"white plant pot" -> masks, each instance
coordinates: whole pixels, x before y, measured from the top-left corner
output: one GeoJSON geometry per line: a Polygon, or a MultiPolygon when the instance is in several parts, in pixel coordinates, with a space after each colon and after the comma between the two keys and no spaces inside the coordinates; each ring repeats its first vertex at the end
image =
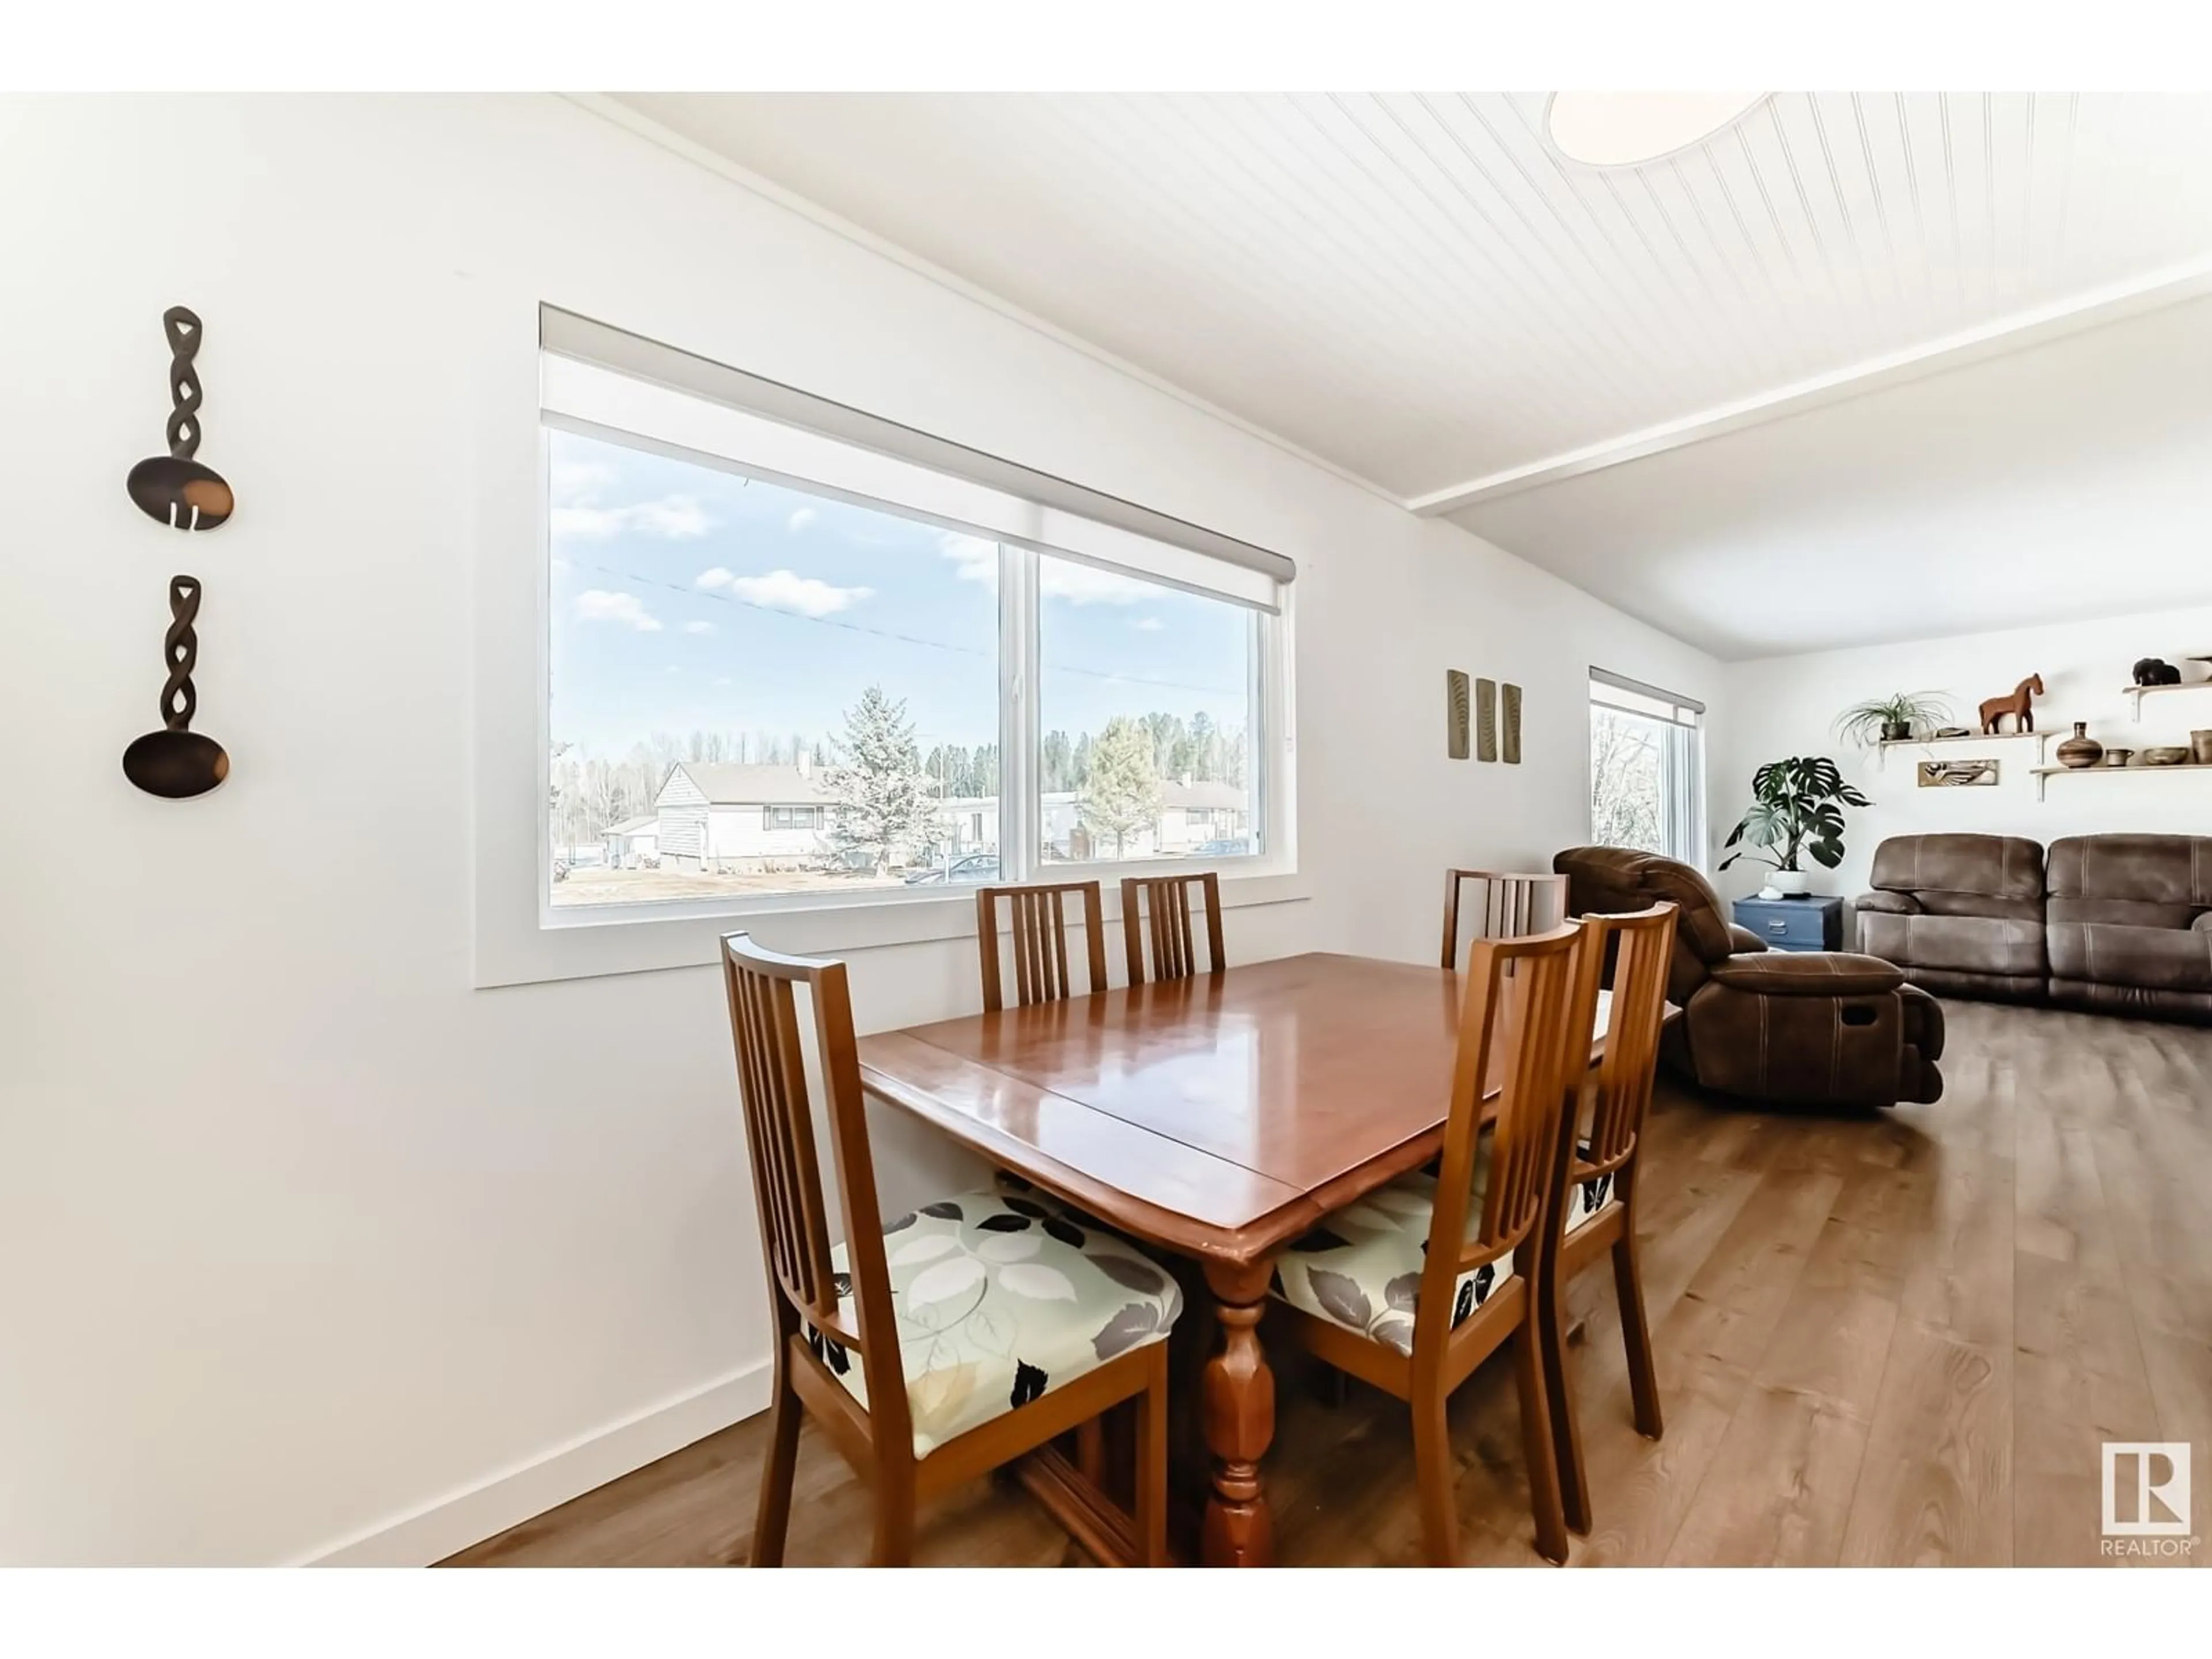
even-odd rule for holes
{"type": "Polygon", "coordinates": [[[1766,887],[1778,896],[1796,897],[1807,896],[1811,890],[1809,874],[1796,871],[1773,871],[1768,877],[1766,887]]]}

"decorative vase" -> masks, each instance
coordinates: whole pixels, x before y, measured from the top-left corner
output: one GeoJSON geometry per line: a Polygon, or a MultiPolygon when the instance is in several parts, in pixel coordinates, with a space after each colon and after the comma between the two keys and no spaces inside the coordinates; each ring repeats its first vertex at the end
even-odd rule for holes
{"type": "Polygon", "coordinates": [[[1765,884],[1781,896],[1801,897],[1810,892],[1810,878],[1807,872],[1791,870],[1778,870],[1770,873],[1765,884]]]}
{"type": "Polygon", "coordinates": [[[2097,764],[2104,754],[2104,747],[2099,741],[2087,736],[2084,721],[2074,722],[2074,736],[2057,744],[2055,752],[2061,765],[2075,770],[2097,764]]]}
{"type": "Polygon", "coordinates": [[[2191,733],[2193,763],[2201,765],[2212,765],[2212,730],[2195,730],[2191,733]]]}
{"type": "Polygon", "coordinates": [[[1881,728],[1881,741],[1893,743],[1903,743],[1910,740],[1912,735],[1912,727],[1909,722],[1892,720],[1883,722],[1881,728]]]}

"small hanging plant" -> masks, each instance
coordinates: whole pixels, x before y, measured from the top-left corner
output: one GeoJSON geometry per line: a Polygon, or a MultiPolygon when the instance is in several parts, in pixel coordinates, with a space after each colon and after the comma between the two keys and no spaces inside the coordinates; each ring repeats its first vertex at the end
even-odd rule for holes
{"type": "Polygon", "coordinates": [[[1868,748],[1881,741],[1899,742],[1911,739],[1918,727],[1931,732],[1954,718],[1949,701],[1933,692],[1911,693],[1899,692],[1883,698],[1858,702],[1843,712],[1837,719],[1834,729],[1838,738],[1868,748]]]}

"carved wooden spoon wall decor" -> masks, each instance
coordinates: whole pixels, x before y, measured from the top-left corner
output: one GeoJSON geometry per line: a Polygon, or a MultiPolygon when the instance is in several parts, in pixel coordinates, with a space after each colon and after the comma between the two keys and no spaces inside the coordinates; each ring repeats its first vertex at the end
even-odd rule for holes
{"type": "Polygon", "coordinates": [[[234,508],[234,492],[218,473],[194,459],[202,436],[198,413],[204,392],[192,364],[204,333],[199,318],[186,307],[174,306],[164,313],[164,325],[173,355],[170,379],[173,410],[166,428],[171,453],[143,460],[131,469],[125,484],[131,498],[150,517],[184,531],[211,530],[225,522],[234,508]]]}
{"type": "Polygon", "coordinates": [[[127,778],[140,789],[164,798],[185,799],[209,792],[225,781],[230,763],[225,750],[211,738],[188,730],[196,708],[196,691],[191,678],[197,659],[197,637],[192,626],[200,605],[201,585],[197,578],[182,574],[171,579],[169,600],[173,620],[165,637],[165,655],[169,669],[161,699],[163,729],[144,734],[128,745],[121,762],[127,778]]]}

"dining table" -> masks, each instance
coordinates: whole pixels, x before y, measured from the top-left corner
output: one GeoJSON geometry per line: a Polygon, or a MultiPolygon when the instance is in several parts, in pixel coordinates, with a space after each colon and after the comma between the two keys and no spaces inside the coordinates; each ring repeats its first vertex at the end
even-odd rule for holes
{"type": "MultiPolygon", "coordinates": [[[[878,1033],[859,1040],[860,1077],[866,1093],[929,1124],[989,1162],[1144,1243],[1198,1264],[1218,1324],[1197,1402],[1208,1463],[1198,1553],[1206,1565],[1263,1565],[1273,1560],[1273,1527],[1259,1467],[1274,1434],[1274,1382],[1257,1334],[1275,1255],[1332,1212],[1428,1162],[1442,1147],[1463,996],[1460,975],[1444,969],[1331,953],[1308,953],[878,1033]]],[[[1060,1488],[1055,1510],[1090,1509],[1089,1533],[1112,1537],[1115,1514],[1049,1453],[1035,1474],[1060,1488]]],[[[1593,1063],[1602,1053],[1603,1008],[1591,1039],[1593,1063]]],[[[1485,1100],[1493,1110],[1499,1084],[1486,1079],[1485,1100]]]]}

